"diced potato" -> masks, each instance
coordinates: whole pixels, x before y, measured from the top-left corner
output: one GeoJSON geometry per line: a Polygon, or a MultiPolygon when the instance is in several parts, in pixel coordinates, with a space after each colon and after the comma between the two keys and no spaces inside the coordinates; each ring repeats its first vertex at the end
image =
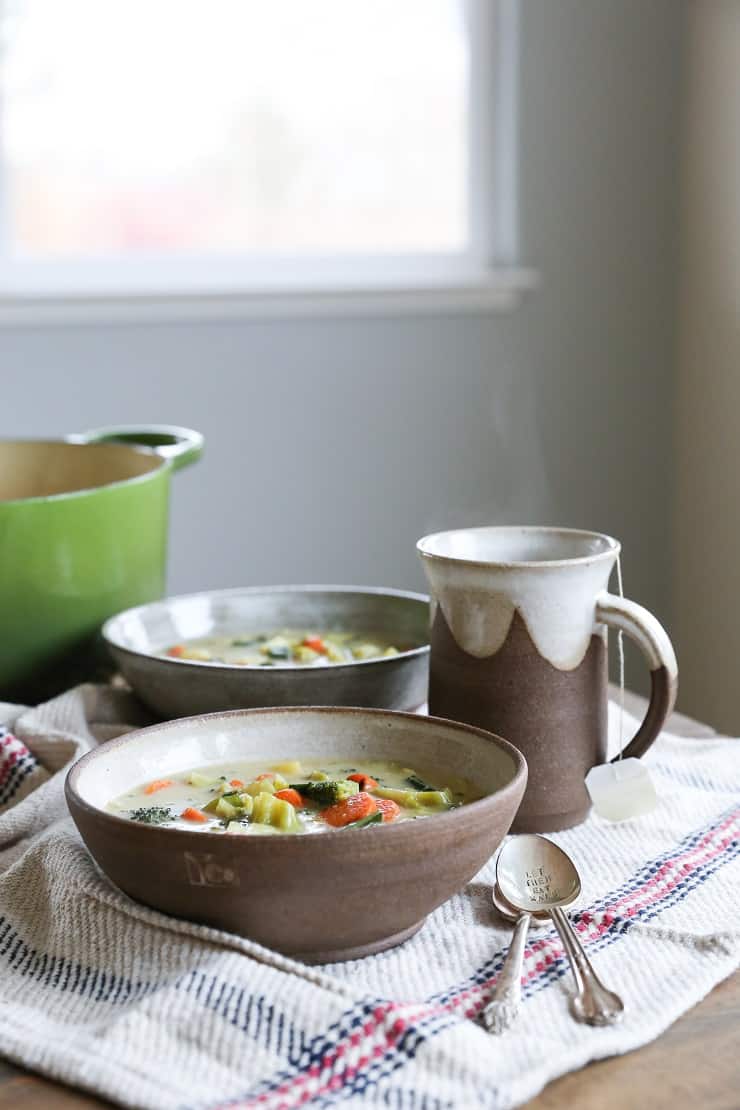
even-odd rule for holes
{"type": "Polygon", "coordinates": [[[359,660],[363,660],[373,658],[382,655],[382,649],[377,645],[370,643],[363,643],[353,649],[353,656],[359,660]]]}
{"type": "Polygon", "coordinates": [[[392,646],[389,646],[384,650],[383,655],[385,657],[395,656],[395,655],[399,654],[398,649],[392,646]]]}
{"type": "Polygon", "coordinates": [[[347,662],[347,654],[344,649],[330,642],[325,641],[325,645],[327,649],[327,658],[332,662],[336,663],[347,662]]]}
{"type": "Polygon", "coordinates": [[[300,645],[294,649],[293,654],[294,661],[304,664],[308,664],[312,663],[320,657],[320,653],[304,645],[300,645]]]}
{"type": "Polygon", "coordinates": [[[272,779],[262,779],[260,780],[255,780],[247,784],[244,789],[246,793],[255,797],[262,793],[273,794],[276,788],[272,779]]]}
{"type": "Polygon", "coordinates": [[[307,775],[307,781],[323,781],[327,780],[329,776],[325,773],[319,770],[314,770],[307,775]]]}
{"type": "Polygon", "coordinates": [[[219,798],[214,811],[217,815],[225,819],[232,819],[238,816],[240,811],[239,808],[233,805],[223,797],[219,798]]]}
{"type": "Polygon", "coordinates": [[[275,776],[272,780],[275,790],[276,791],[286,789],[289,785],[288,781],[283,776],[279,774],[275,774],[275,776]]]}
{"type": "Polygon", "coordinates": [[[208,776],[192,770],[186,777],[186,782],[190,785],[197,787],[207,787],[215,783],[212,776],[208,776]]]}
{"type": "Polygon", "coordinates": [[[258,835],[279,835],[279,830],[269,825],[231,821],[227,827],[226,832],[233,835],[247,835],[251,836],[258,835]]]}
{"type": "Polygon", "coordinates": [[[268,794],[260,794],[255,798],[252,816],[254,823],[270,825],[285,831],[297,828],[298,822],[294,807],[288,802],[268,794]]]}
{"type": "Polygon", "coordinates": [[[187,647],[180,653],[179,658],[195,661],[211,661],[213,655],[208,650],[187,647]]]}
{"type": "Polygon", "coordinates": [[[246,815],[250,815],[253,810],[254,798],[249,794],[245,792],[239,794],[240,805],[246,815]]]}
{"type": "Polygon", "coordinates": [[[277,772],[281,772],[287,774],[294,774],[300,771],[301,765],[300,760],[292,760],[273,764],[271,769],[277,772]]]}

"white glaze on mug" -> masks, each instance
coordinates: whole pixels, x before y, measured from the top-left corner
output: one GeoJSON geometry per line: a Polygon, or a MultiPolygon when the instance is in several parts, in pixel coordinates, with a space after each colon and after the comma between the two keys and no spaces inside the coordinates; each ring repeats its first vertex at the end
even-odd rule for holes
{"type": "Polygon", "coordinates": [[[572,670],[582,662],[597,624],[596,603],[603,596],[620,549],[619,543],[610,537],[576,530],[515,527],[492,527],[445,532],[424,537],[417,545],[435,602],[440,605],[449,628],[458,646],[474,658],[488,658],[498,651],[506,639],[515,610],[519,612],[540,655],[559,670],[572,670]]]}

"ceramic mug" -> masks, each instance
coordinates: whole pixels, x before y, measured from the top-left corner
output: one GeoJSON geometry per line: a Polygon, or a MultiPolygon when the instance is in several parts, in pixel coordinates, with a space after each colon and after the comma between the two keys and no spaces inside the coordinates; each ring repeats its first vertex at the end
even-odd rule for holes
{"type": "Polygon", "coordinates": [[[485,527],[442,532],[424,537],[416,544],[432,591],[432,618],[429,699],[429,713],[485,728],[508,739],[525,755],[529,769],[528,785],[512,831],[548,832],[575,826],[587,816],[591,805],[584,779],[590,768],[606,760],[608,703],[607,628],[621,629],[639,645],[651,672],[651,696],[646,716],[622,756],[641,756],[655,740],[676,699],[677,665],[671,642],[658,620],[642,606],[607,591],[608,580],[619,555],[620,543],[607,535],[581,530],[544,527],[485,527]]]}

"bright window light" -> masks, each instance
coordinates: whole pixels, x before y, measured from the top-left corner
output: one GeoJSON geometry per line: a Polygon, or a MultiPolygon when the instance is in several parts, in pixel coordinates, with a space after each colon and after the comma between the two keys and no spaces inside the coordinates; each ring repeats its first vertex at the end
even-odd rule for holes
{"type": "Polygon", "coordinates": [[[531,286],[531,272],[518,270],[516,138],[518,0],[0,0],[0,323],[47,306],[54,321],[105,303],[121,313],[157,313],[166,304],[190,313],[197,300],[205,313],[282,313],[290,298],[290,311],[394,311],[469,306],[475,310],[514,303],[517,292],[531,286]]]}
{"type": "Polygon", "coordinates": [[[464,0],[58,0],[6,0],[2,7],[2,167],[5,253],[13,258],[42,260],[185,255],[311,255],[456,253],[469,247],[469,39],[464,0]]]}

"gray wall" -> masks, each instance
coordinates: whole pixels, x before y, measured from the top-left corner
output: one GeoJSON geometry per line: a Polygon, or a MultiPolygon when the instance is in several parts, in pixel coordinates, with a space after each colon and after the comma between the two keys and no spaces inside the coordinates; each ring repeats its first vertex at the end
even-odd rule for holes
{"type": "Polygon", "coordinates": [[[48,436],[112,421],[165,421],[195,426],[207,435],[207,455],[199,466],[177,476],[173,496],[170,586],[175,593],[208,586],[283,581],[343,581],[421,587],[413,541],[426,530],[467,522],[554,521],[609,531],[624,540],[625,590],[668,619],[670,428],[676,158],[683,5],[675,0],[523,0],[522,171],[522,260],[542,269],[542,285],[513,313],[487,316],[13,329],[0,330],[0,435],[48,436]]]}
{"type": "Polygon", "coordinates": [[[687,59],[687,105],[682,179],[681,274],[677,409],[677,444],[674,528],[675,569],[674,588],[674,629],[677,649],[683,666],[683,698],[688,711],[734,737],[740,729],[740,690],[737,679],[740,638],[738,600],[740,581],[740,438],[737,431],[740,406],[740,163],[736,141],[740,127],[740,4],[697,0],[692,4],[687,59]]]}

